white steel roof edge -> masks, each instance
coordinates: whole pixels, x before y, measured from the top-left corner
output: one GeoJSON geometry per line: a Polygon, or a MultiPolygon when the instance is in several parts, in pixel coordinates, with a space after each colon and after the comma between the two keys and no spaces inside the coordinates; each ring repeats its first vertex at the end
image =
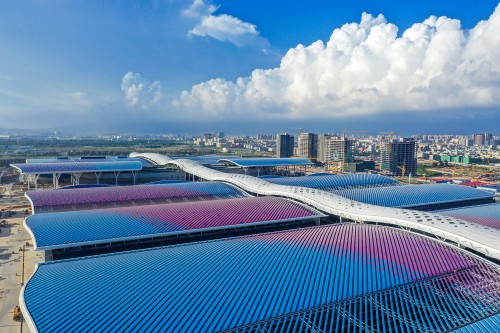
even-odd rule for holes
{"type": "Polygon", "coordinates": [[[273,184],[259,178],[240,174],[229,174],[205,167],[194,161],[183,159],[173,160],[166,156],[155,153],[132,153],[129,157],[139,157],[160,165],[173,164],[185,171],[204,179],[228,182],[250,192],[265,195],[279,196],[297,200],[314,207],[322,211],[358,222],[376,222],[389,224],[421,231],[432,234],[438,237],[452,241],[460,245],[474,250],[487,256],[500,260],[500,230],[498,230],[441,214],[398,208],[377,206],[354,201],[326,191],[302,187],[273,184]]]}
{"type": "Polygon", "coordinates": [[[23,222],[23,226],[30,236],[33,242],[34,250],[36,250],[38,249],[37,242],[36,238],[32,230],[27,223],[27,220],[32,216],[28,216],[30,217],[25,218],[23,222]]]}
{"type": "Polygon", "coordinates": [[[36,325],[26,304],[25,299],[25,289],[27,285],[30,281],[35,275],[39,267],[39,264],[37,263],[31,276],[30,277],[23,286],[19,295],[19,303],[21,311],[21,314],[26,322],[28,326],[31,333],[38,333],[39,331],[36,325]]]}

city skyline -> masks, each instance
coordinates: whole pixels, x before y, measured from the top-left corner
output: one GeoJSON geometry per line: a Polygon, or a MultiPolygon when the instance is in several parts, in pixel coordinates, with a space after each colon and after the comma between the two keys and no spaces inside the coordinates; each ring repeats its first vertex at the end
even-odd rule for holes
{"type": "Polygon", "coordinates": [[[0,40],[4,46],[1,54],[0,101],[1,128],[59,130],[71,128],[77,134],[195,132],[222,129],[231,134],[251,134],[257,127],[260,132],[275,133],[301,126],[313,132],[341,132],[345,130],[396,131],[405,135],[420,133],[471,134],[475,132],[496,132],[500,106],[498,80],[500,37],[495,33],[500,27],[500,8],[497,1],[485,1],[478,4],[462,1],[450,6],[444,0],[428,4],[401,4],[393,1],[319,4],[313,8],[306,8],[298,2],[267,4],[260,0],[251,5],[236,1],[192,1],[131,2],[127,4],[55,1],[48,4],[26,1],[2,4],[0,40]]]}

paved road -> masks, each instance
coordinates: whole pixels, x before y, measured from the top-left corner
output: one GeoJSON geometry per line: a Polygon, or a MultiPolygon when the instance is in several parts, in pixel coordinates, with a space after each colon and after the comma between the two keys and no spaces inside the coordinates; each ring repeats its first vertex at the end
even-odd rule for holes
{"type": "MultiPolygon", "coordinates": [[[[21,332],[21,323],[13,321],[13,307],[19,304],[19,295],[22,285],[23,255],[22,248],[27,242],[31,243],[31,239],[22,224],[24,219],[24,213],[22,209],[17,209],[15,215],[9,218],[3,217],[8,223],[6,227],[1,227],[0,240],[0,332],[5,333],[21,332]]],[[[31,245],[26,247],[25,256],[25,269],[24,280],[26,281],[32,274],[36,263],[42,260],[40,255],[35,253],[31,245]]],[[[8,205],[17,202],[24,201],[22,197],[16,197],[14,198],[0,198],[0,205],[8,205]]],[[[23,332],[29,332],[27,325],[23,324],[23,332]]]]}

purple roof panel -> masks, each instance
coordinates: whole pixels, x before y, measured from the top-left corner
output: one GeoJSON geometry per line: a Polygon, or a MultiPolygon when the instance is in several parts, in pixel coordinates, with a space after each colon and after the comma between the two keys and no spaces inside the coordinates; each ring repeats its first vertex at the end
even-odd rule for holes
{"type": "Polygon", "coordinates": [[[186,182],[182,183],[111,187],[83,188],[68,189],[63,191],[59,190],[52,190],[30,191],[25,195],[31,200],[34,213],[39,213],[82,210],[128,206],[204,200],[230,198],[235,198],[247,196],[244,192],[232,186],[216,182],[209,182],[189,183],[186,182]]]}
{"type": "Polygon", "coordinates": [[[321,217],[322,214],[301,204],[281,198],[269,197],[248,197],[233,199],[177,203],[82,211],[36,214],[29,217],[26,221],[26,225],[32,232],[37,249],[61,248],[78,245],[107,243],[111,240],[121,240],[135,238],[148,238],[154,235],[162,235],[179,232],[190,232],[195,230],[231,227],[260,223],[272,223],[285,220],[300,220],[321,217]]]}

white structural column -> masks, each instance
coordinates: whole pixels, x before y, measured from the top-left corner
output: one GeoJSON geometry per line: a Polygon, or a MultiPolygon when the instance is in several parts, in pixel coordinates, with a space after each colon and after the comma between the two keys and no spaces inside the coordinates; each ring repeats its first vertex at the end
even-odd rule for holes
{"type": "Polygon", "coordinates": [[[119,170],[118,172],[114,171],[116,172],[113,172],[115,176],[115,184],[117,187],[118,183],[118,178],[120,174],[119,170]]]}
{"type": "Polygon", "coordinates": [[[102,172],[95,172],[96,178],[96,184],[99,184],[101,175],[102,175],[102,172]]]}
{"type": "Polygon", "coordinates": [[[72,173],[71,176],[71,181],[72,185],[79,185],[80,183],[80,179],[82,175],[82,173],[72,173]]]}
{"type": "Polygon", "coordinates": [[[56,173],[54,174],[53,175],[53,184],[54,188],[58,188],[59,186],[59,182],[61,175],[61,173],[56,173]]]}
{"type": "Polygon", "coordinates": [[[34,186],[36,191],[37,189],[38,180],[40,176],[40,174],[27,174],[26,176],[28,188],[29,191],[30,189],[30,184],[32,183],[34,186]]]}

